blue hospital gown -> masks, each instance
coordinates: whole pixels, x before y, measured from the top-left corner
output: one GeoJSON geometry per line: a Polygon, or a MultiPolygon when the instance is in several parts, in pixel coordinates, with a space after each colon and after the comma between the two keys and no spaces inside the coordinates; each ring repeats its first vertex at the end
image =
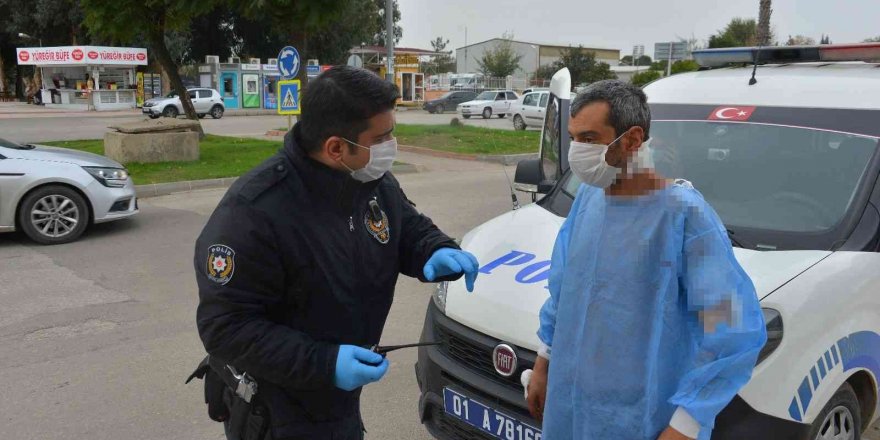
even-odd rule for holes
{"type": "Polygon", "coordinates": [[[551,350],[543,428],[544,440],[636,439],[655,440],[668,425],[675,410],[680,406],[701,425],[699,439],[710,439],[715,417],[748,381],[766,337],[765,326],[753,283],[737,262],[721,220],[699,193],[688,184],[676,184],[639,198],[609,197],[600,189],[582,184],[568,217],[558,235],[553,254],[549,284],[550,296],[540,311],[539,339],[551,350]],[[709,333],[698,317],[698,311],[730,310],[726,320],[709,333]]]}

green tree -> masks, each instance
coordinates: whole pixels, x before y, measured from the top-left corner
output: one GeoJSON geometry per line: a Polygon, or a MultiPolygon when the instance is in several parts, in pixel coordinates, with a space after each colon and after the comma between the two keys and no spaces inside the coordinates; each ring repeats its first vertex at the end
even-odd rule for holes
{"type": "Polygon", "coordinates": [[[754,19],[733,18],[725,28],[709,38],[709,48],[739,47],[746,46],[754,46],[757,42],[757,25],[754,19]]]}
{"type": "MultiPolygon", "coordinates": [[[[215,6],[213,2],[205,0],[195,2],[187,0],[119,0],[112,2],[101,0],[82,0],[81,4],[85,12],[85,22],[92,35],[114,41],[132,41],[143,36],[167,75],[172,88],[178,94],[187,117],[198,122],[198,117],[178,72],[178,66],[166,43],[166,36],[173,32],[187,30],[192,19],[208,12],[215,6]]],[[[205,135],[199,123],[200,137],[205,135]]]]}
{"type": "Polygon", "coordinates": [[[635,85],[642,87],[651,82],[657,80],[661,78],[661,72],[654,70],[648,70],[646,71],[639,72],[633,75],[631,82],[635,85]]]}
{"type": "MultiPolygon", "coordinates": [[[[385,0],[372,0],[375,8],[377,8],[378,12],[374,19],[376,32],[373,37],[373,44],[381,46],[385,46],[386,42],[386,28],[385,5],[385,0]]],[[[403,35],[402,27],[397,24],[402,19],[397,0],[393,0],[393,10],[392,14],[393,20],[394,43],[397,44],[403,35]]]]}
{"type": "Polygon", "coordinates": [[[797,35],[793,36],[789,35],[788,39],[785,43],[786,46],[805,45],[815,45],[816,41],[812,38],[801,35],[797,35]]]}
{"type": "Polygon", "coordinates": [[[668,64],[668,60],[659,60],[661,61],[656,61],[651,64],[650,69],[651,70],[661,72],[666,72],[668,64]]]}
{"type": "Polygon", "coordinates": [[[535,80],[545,80],[549,81],[555,73],[559,70],[556,63],[552,63],[554,64],[543,65],[538,68],[535,73],[535,80]]]}
{"type": "Polygon", "coordinates": [[[651,57],[646,55],[642,55],[642,56],[638,58],[638,62],[635,64],[633,62],[633,58],[630,54],[621,58],[620,63],[621,65],[628,66],[638,65],[639,66],[647,66],[651,65],[652,61],[651,57]]]}
{"type": "MultiPolygon", "coordinates": [[[[239,2],[230,2],[238,7],[243,16],[253,23],[261,23],[263,30],[256,35],[268,34],[248,41],[261,43],[256,46],[260,52],[245,47],[244,51],[248,53],[262,53],[274,51],[271,56],[275,56],[280,48],[278,43],[295,46],[303,60],[316,58],[315,52],[309,45],[309,36],[322,32],[329,32],[345,18],[345,14],[356,0],[337,0],[333,1],[315,0],[247,0],[239,2]],[[268,46],[275,46],[271,50],[268,46]]],[[[307,81],[306,68],[300,68],[298,78],[305,87],[307,81]]]]}
{"type": "Polygon", "coordinates": [[[451,51],[447,51],[446,49],[450,41],[439,36],[430,42],[433,51],[441,54],[432,56],[430,61],[425,66],[425,72],[429,74],[436,74],[450,72],[454,71],[456,67],[455,62],[451,55],[451,51]]]}
{"type": "Polygon", "coordinates": [[[610,71],[610,66],[606,63],[597,61],[595,57],[595,52],[586,51],[582,46],[576,47],[569,47],[563,50],[560,59],[553,64],[553,72],[567,66],[570,73],[573,85],[587,84],[606,79],[615,79],[616,75],[610,71]]]}
{"type": "Polygon", "coordinates": [[[671,75],[699,70],[700,66],[696,61],[692,60],[678,60],[673,63],[671,67],[671,75]]]}
{"type": "Polygon", "coordinates": [[[829,35],[825,35],[823,34],[820,40],[820,44],[824,45],[827,44],[831,44],[830,36],[829,35]]]}
{"type": "Polygon", "coordinates": [[[516,70],[520,68],[519,63],[523,56],[516,54],[512,47],[512,34],[505,33],[500,41],[496,44],[494,48],[485,52],[480,60],[476,60],[480,70],[485,76],[500,77],[505,77],[513,74],[516,70]]]}

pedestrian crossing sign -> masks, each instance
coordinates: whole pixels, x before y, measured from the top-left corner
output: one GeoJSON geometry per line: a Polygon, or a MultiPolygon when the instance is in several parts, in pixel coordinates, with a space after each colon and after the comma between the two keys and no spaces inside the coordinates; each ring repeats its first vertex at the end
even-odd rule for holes
{"type": "Polygon", "coordinates": [[[277,82],[277,91],[278,107],[277,105],[278,114],[283,115],[300,115],[300,88],[301,82],[298,80],[283,80],[277,82]]]}

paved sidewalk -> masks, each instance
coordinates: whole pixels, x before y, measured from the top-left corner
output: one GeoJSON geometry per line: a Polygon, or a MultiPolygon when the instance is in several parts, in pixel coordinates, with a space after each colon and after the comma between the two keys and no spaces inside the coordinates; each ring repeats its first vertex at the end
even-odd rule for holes
{"type": "MultiPolygon", "coordinates": [[[[2,102],[0,105],[0,119],[21,119],[46,117],[57,118],[61,117],[68,118],[108,118],[131,117],[142,117],[143,114],[140,108],[114,111],[88,111],[53,108],[49,107],[18,102],[2,102]]],[[[277,115],[276,110],[260,109],[227,109],[224,116],[254,116],[277,115]]]]}

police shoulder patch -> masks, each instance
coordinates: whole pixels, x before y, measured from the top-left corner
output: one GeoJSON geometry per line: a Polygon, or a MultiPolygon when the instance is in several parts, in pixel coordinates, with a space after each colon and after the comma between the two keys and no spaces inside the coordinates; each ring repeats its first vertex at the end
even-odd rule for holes
{"type": "Polygon", "coordinates": [[[212,281],[221,285],[227,284],[231,279],[234,273],[235,265],[235,252],[231,247],[220,244],[214,244],[209,247],[206,265],[206,276],[212,281]]]}

